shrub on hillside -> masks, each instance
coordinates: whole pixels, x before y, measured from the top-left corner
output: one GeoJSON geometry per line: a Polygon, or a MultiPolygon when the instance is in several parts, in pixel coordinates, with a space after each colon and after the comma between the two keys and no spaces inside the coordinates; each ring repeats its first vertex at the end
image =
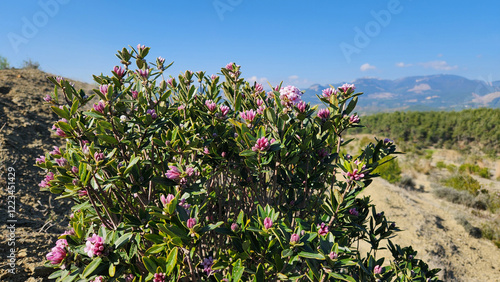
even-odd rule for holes
{"type": "Polygon", "coordinates": [[[30,59],[26,60],[24,60],[22,66],[23,69],[38,69],[40,65],[38,62],[34,61],[33,61],[30,59]]]}
{"type": "Polygon", "coordinates": [[[135,49],[124,49],[117,53],[123,66],[114,68],[109,76],[93,76],[99,87],[94,91],[100,99],[89,112],[80,109],[92,99],[62,78],[50,78],[56,86],[56,91],[45,99],[60,118],[53,126],[54,134],[67,140],[64,148],[56,148],[37,159],[37,165],[46,171],[46,177],[39,185],[44,189],[74,201],[69,230],[60,236],[55,246],[47,256],[48,264],[60,269],[49,277],[61,281],[204,281],[340,281],[409,280],[408,274],[420,281],[437,281],[437,271],[415,257],[416,253],[411,247],[400,247],[389,242],[398,228],[372,205],[369,198],[358,195],[369,186],[381,161],[396,152],[391,139],[368,144],[361,154],[354,156],[340,154],[344,144],[342,136],[348,129],[359,126],[359,118],[354,111],[360,93],[354,93],[354,84],[325,89],[319,99],[327,107],[320,110],[300,100],[302,92],[294,86],[277,86],[267,93],[261,84],[246,82],[241,75],[241,67],[232,62],[221,69],[221,76],[189,71],[164,80],[165,62],[161,56],[151,63],[145,60],[150,48],[140,45],[135,49]],[[386,242],[389,246],[392,259],[375,256],[386,242]],[[369,253],[361,253],[357,247],[362,239],[371,246],[369,253]]]}
{"type": "Polygon", "coordinates": [[[8,69],[10,66],[9,62],[8,62],[7,58],[6,58],[2,56],[0,56],[0,70],[4,69],[8,69]]]}
{"type": "Polygon", "coordinates": [[[458,190],[464,190],[470,193],[475,196],[480,192],[481,186],[478,181],[471,176],[467,174],[458,174],[443,180],[443,184],[446,186],[451,187],[458,190]]]}
{"type": "Polygon", "coordinates": [[[381,160],[381,165],[378,166],[374,171],[374,173],[378,174],[384,179],[393,184],[399,182],[401,179],[401,169],[399,165],[399,163],[397,159],[393,158],[386,157],[386,158],[381,160]]]}

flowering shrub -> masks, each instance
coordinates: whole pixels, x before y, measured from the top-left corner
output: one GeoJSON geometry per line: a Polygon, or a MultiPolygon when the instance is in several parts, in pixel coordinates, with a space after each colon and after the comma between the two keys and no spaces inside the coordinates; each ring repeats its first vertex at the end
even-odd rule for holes
{"type": "Polygon", "coordinates": [[[115,67],[109,76],[93,76],[100,86],[94,91],[99,99],[87,112],[82,108],[92,99],[63,79],[50,78],[57,88],[47,101],[61,119],[54,124],[54,134],[66,140],[66,145],[36,159],[36,164],[47,172],[40,184],[41,188],[74,201],[69,230],[60,236],[56,245],[47,256],[47,266],[59,268],[50,277],[62,281],[273,281],[279,280],[346,281],[398,280],[435,281],[438,270],[432,270],[422,261],[417,259],[411,247],[402,248],[388,241],[398,229],[371,205],[369,198],[357,196],[377,175],[373,173],[380,160],[395,153],[394,143],[381,141],[367,146],[359,156],[353,157],[340,154],[342,146],[349,142],[342,139],[347,129],[359,126],[360,118],[353,113],[360,93],[355,93],[354,85],[325,89],[319,99],[327,107],[319,110],[301,100],[302,92],[294,86],[277,86],[267,93],[261,84],[246,82],[241,76],[240,66],[232,63],[221,69],[221,76],[188,71],[176,77],[164,78],[165,60],[161,57],[150,63],[145,60],[150,48],[140,45],[135,49],[123,49],[117,53],[123,67],[115,67]],[[393,255],[390,262],[375,255],[386,241],[393,255]],[[370,245],[366,254],[358,250],[360,240],[370,245]],[[131,69],[133,59],[137,68],[131,69]]]}

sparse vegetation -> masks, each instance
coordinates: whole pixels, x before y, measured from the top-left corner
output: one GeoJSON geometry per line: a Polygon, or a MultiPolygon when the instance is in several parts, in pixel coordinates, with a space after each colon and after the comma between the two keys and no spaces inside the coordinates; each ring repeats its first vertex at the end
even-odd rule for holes
{"type": "Polygon", "coordinates": [[[9,62],[8,62],[7,58],[6,58],[2,56],[0,56],[0,70],[4,69],[8,69],[10,66],[9,62]]]}
{"type": "Polygon", "coordinates": [[[461,216],[458,216],[455,218],[459,224],[463,226],[468,233],[470,235],[476,238],[481,238],[482,236],[482,231],[480,228],[476,227],[473,226],[465,217],[461,216]]]}
{"type": "Polygon", "coordinates": [[[443,180],[443,185],[451,187],[457,190],[464,190],[470,193],[475,196],[480,192],[481,186],[478,181],[469,175],[460,174],[456,175],[455,175],[443,180]]]}
{"type": "Polygon", "coordinates": [[[22,68],[27,69],[39,69],[40,64],[37,61],[33,61],[33,60],[29,58],[28,60],[24,60],[22,66],[22,68]]]}
{"type": "Polygon", "coordinates": [[[380,174],[381,177],[386,180],[390,183],[396,183],[400,181],[401,179],[401,169],[400,167],[397,159],[393,159],[388,161],[388,159],[385,159],[381,160],[381,164],[382,163],[386,160],[387,162],[377,167],[374,171],[374,173],[380,174]]]}
{"type": "Polygon", "coordinates": [[[466,172],[470,174],[474,174],[484,178],[490,178],[490,174],[488,168],[482,168],[480,167],[476,164],[465,163],[461,165],[458,170],[460,172],[466,172]]]}

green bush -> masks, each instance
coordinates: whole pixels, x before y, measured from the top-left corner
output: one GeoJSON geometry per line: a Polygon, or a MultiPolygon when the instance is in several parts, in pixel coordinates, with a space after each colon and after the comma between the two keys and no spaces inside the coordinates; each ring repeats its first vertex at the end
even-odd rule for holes
{"type": "Polygon", "coordinates": [[[401,168],[400,168],[398,160],[394,158],[386,158],[381,160],[381,165],[378,166],[373,172],[379,174],[382,178],[393,184],[399,182],[401,179],[401,168]]]}
{"type": "Polygon", "coordinates": [[[459,175],[455,175],[443,180],[443,184],[446,186],[451,187],[458,190],[464,190],[470,193],[475,196],[480,192],[481,186],[478,181],[471,176],[466,174],[461,174],[459,175]]]}
{"type": "Polygon", "coordinates": [[[0,70],[4,69],[8,69],[10,66],[8,61],[7,58],[0,56],[0,70]]]}
{"type": "Polygon", "coordinates": [[[480,167],[476,164],[465,163],[460,166],[458,170],[460,172],[466,172],[470,174],[474,174],[480,176],[480,177],[489,179],[490,178],[490,174],[488,169],[486,168],[482,168],[480,167]]]}

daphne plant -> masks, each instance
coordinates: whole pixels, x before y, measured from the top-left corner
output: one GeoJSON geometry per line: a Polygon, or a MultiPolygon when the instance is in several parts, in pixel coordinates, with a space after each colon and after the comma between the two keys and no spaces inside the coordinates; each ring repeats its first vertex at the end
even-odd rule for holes
{"type": "Polygon", "coordinates": [[[389,242],[398,228],[375,210],[368,197],[358,196],[377,176],[373,170],[397,151],[393,143],[381,141],[367,146],[359,156],[342,155],[342,147],[350,141],[342,139],[349,128],[358,127],[361,120],[354,111],[359,96],[354,85],[326,88],[318,98],[324,106],[320,109],[302,101],[302,93],[297,87],[277,85],[267,92],[262,85],[245,81],[241,76],[241,67],[234,63],[227,64],[218,75],[187,71],[175,77],[165,77],[169,66],[161,56],[153,62],[145,61],[150,49],[141,45],[123,49],[116,54],[122,66],[117,66],[107,75],[93,76],[99,86],[90,98],[63,79],[50,78],[56,90],[46,101],[60,118],[54,125],[54,135],[65,139],[65,146],[37,158],[36,164],[46,172],[40,188],[73,200],[69,230],[60,236],[56,245],[47,256],[47,266],[58,268],[50,277],[59,281],[303,281],[358,281],[393,280],[437,281],[437,269],[432,270],[422,261],[415,258],[412,248],[402,248],[389,242]],[[388,243],[394,257],[390,262],[376,256],[383,242],[388,243]],[[360,241],[366,241],[370,247],[365,254],[357,247],[360,241]],[[95,97],[99,100],[91,107],[86,105],[95,97]]]}

